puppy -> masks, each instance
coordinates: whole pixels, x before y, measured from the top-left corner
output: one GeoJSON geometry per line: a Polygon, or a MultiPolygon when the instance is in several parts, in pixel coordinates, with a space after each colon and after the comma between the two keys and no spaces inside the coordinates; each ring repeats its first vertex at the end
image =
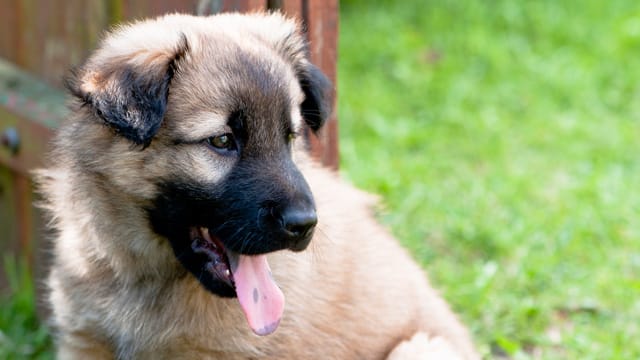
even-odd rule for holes
{"type": "Polygon", "coordinates": [[[70,78],[67,85],[73,97],[70,117],[56,135],[48,169],[39,170],[36,176],[56,235],[53,244],[53,264],[48,282],[59,359],[264,359],[421,359],[430,357],[470,359],[477,358],[468,334],[413,261],[372,215],[373,198],[351,187],[307,157],[303,132],[317,132],[331,112],[331,83],[306,57],[306,45],[297,22],[276,14],[231,14],[201,17],[176,14],[123,26],[107,35],[96,52],[70,78]]]}

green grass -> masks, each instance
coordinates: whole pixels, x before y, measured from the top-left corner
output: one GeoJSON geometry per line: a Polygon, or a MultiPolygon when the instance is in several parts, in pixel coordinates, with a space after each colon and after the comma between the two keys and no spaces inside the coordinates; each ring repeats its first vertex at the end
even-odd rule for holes
{"type": "Polygon", "coordinates": [[[52,345],[51,340],[46,328],[40,323],[35,312],[36,302],[34,286],[30,272],[23,262],[17,262],[14,257],[6,255],[3,257],[4,265],[2,270],[6,275],[9,285],[7,293],[0,297],[0,359],[49,359],[53,357],[51,351],[52,345]]]}
{"type": "Polygon", "coordinates": [[[434,1],[412,0],[404,1],[342,1],[338,76],[340,139],[343,173],[357,185],[382,196],[385,206],[381,217],[428,271],[434,283],[471,328],[480,349],[490,358],[508,357],[518,359],[640,359],[640,97],[640,4],[636,1],[510,1],[434,1]]]}

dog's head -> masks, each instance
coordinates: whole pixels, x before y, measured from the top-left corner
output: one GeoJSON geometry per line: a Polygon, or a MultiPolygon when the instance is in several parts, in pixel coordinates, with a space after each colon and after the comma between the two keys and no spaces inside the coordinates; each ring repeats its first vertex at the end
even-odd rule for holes
{"type": "MultiPolygon", "coordinates": [[[[300,251],[308,246],[317,220],[313,196],[305,180],[292,159],[295,140],[308,129],[317,132],[330,114],[332,99],[330,81],[306,58],[306,46],[297,24],[277,14],[247,16],[232,14],[207,18],[173,15],[120,28],[106,37],[98,51],[70,79],[68,87],[79,101],[85,128],[90,125],[95,136],[82,135],[81,142],[95,141],[95,151],[79,157],[112,185],[142,203],[153,231],[169,241],[177,258],[210,291],[221,296],[238,296],[242,304],[245,291],[253,297],[278,297],[263,276],[270,275],[263,254],[284,249],[300,251]]],[[[254,311],[272,311],[273,304],[254,311]]],[[[273,329],[256,330],[267,334],[273,329]]]]}

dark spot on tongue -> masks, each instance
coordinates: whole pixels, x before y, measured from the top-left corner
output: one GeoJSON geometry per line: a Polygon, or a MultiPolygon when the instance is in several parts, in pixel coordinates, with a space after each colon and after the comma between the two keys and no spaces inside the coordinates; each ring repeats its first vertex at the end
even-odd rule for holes
{"type": "Polygon", "coordinates": [[[277,321],[266,326],[262,328],[255,331],[256,334],[261,336],[270,334],[275,331],[279,324],[279,320],[277,320],[277,321]]]}
{"type": "Polygon", "coordinates": [[[253,297],[254,303],[258,304],[257,303],[259,299],[259,293],[257,288],[254,288],[253,291],[253,297]]]}

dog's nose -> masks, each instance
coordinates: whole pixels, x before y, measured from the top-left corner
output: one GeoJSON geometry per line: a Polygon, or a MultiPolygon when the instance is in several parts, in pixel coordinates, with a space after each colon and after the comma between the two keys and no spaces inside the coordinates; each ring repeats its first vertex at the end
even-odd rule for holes
{"type": "Polygon", "coordinates": [[[281,214],[281,220],[282,232],[288,243],[290,243],[290,249],[296,251],[300,251],[305,249],[310,241],[312,232],[318,221],[316,211],[312,209],[303,209],[292,207],[288,207],[281,214]]]}

